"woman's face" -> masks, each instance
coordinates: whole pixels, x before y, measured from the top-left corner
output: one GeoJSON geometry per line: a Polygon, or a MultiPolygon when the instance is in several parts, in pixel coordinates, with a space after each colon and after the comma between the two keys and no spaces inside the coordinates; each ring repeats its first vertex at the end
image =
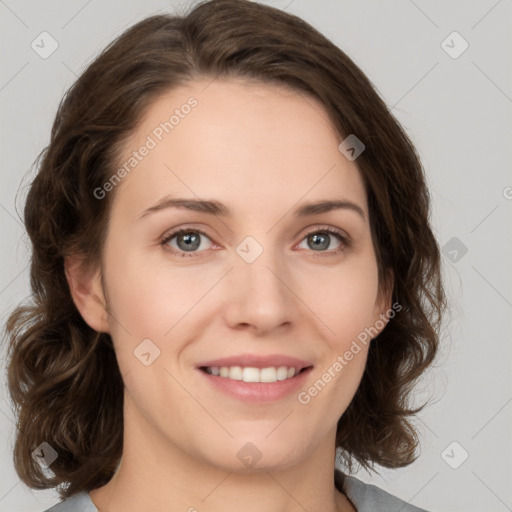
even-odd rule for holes
{"type": "Polygon", "coordinates": [[[290,90],[235,81],[203,81],[174,90],[153,103],[129,143],[117,169],[128,163],[119,183],[113,180],[115,193],[103,257],[102,276],[110,314],[105,328],[112,336],[125,386],[125,427],[130,437],[145,432],[144,442],[181,451],[201,461],[230,470],[242,471],[256,463],[258,468],[285,468],[305,459],[326,443],[332,451],[337,422],[354,396],[364,370],[369,343],[357,341],[360,334],[373,325],[389,307],[389,301],[379,296],[376,256],[372,244],[365,191],[358,167],[338,150],[341,140],[336,136],[320,103],[290,90]],[[295,377],[260,384],[243,380],[276,380],[292,374],[278,367],[308,368],[295,377]],[[303,209],[308,204],[340,200],[341,207],[330,209],[303,209]],[[229,377],[207,374],[202,366],[229,367],[209,370],[229,377]],[[188,200],[189,207],[173,205],[165,200],[188,200]],[[268,368],[242,371],[234,367],[268,368]],[[186,234],[172,235],[183,228],[186,234]]]}

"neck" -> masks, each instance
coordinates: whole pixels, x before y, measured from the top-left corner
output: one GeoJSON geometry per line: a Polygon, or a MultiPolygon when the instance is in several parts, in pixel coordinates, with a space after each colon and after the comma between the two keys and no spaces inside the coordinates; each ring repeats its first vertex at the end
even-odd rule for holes
{"type": "Polygon", "coordinates": [[[223,468],[208,463],[189,453],[170,441],[168,437],[164,439],[140,417],[133,416],[125,424],[123,455],[114,477],[105,485],[88,493],[99,512],[138,512],[143,509],[158,512],[182,511],[193,512],[227,512],[243,510],[247,512],[291,512],[300,509],[310,512],[356,512],[348,500],[335,486],[334,478],[335,454],[333,432],[305,458],[291,465],[254,468],[241,472],[237,469],[223,468]]]}

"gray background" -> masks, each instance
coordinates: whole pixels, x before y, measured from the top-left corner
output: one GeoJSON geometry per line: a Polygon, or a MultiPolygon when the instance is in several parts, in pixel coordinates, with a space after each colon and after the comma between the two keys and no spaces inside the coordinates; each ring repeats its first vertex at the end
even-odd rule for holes
{"type": "MultiPolygon", "coordinates": [[[[359,472],[357,476],[430,511],[500,512],[512,509],[512,435],[511,336],[512,280],[510,222],[512,210],[511,138],[512,124],[511,30],[512,0],[499,0],[433,2],[424,0],[376,1],[336,1],[278,0],[264,2],[301,16],[343,49],[363,69],[416,144],[427,172],[433,199],[433,225],[443,250],[444,275],[453,313],[443,331],[443,350],[437,365],[418,386],[418,398],[433,396],[433,403],[418,416],[422,445],[420,458],[411,466],[396,471],[384,470],[380,476],[359,472]],[[455,30],[469,43],[468,49],[457,58],[450,57],[440,44],[455,30]]],[[[91,58],[128,26],[152,13],[172,11],[180,2],[130,0],[125,2],[82,0],[45,2],[0,0],[0,35],[3,51],[0,67],[1,138],[0,203],[0,306],[2,326],[10,310],[29,294],[28,242],[16,210],[21,211],[31,164],[49,140],[50,128],[60,98],[91,58]],[[43,30],[49,32],[60,46],[51,56],[44,60],[30,46],[43,30]]],[[[56,491],[31,491],[19,481],[13,467],[14,421],[2,378],[0,402],[0,511],[41,511],[59,500],[56,491]]],[[[452,53],[462,47],[459,40],[448,38],[452,53]]],[[[5,351],[2,345],[2,373],[5,367],[5,351]]]]}

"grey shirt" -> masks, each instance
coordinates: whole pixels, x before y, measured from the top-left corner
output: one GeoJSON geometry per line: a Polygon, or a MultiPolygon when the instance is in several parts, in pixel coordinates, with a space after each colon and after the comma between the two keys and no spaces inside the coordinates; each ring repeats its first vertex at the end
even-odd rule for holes
{"type": "MultiPolygon", "coordinates": [[[[346,495],[358,512],[428,512],[412,505],[390,494],[374,485],[367,484],[360,480],[352,476],[345,475],[337,469],[335,471],[335,479],[336,487],[346,495]]],[[[43,512],[98,512],[88,493],[83,491],[51,507],[43,512]]]]}

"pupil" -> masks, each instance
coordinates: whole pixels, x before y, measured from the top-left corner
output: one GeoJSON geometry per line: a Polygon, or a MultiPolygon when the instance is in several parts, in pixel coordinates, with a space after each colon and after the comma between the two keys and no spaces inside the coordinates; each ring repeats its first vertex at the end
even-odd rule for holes
{"type": "Polygon", "coordinates": [[[197,234],[189,233],[184,233],[186,234],[181,234],[178,238],[178,245],[181,241],[185,242],[184,246],[179,248],[181,248],[187,251],[190,251],[198,248],[200,244],[199,240],[199,236],[197,234]]]}
{"type": "Polygon", "coordinates": [[[310,236],[313,238],[314,242],[314,247],[323,249],[327,249],[329,245],[329,241],[327,236],[323,234],[315,234],[310,236]],[[323,238],[323,243],[322,241],[323,238]]]}

